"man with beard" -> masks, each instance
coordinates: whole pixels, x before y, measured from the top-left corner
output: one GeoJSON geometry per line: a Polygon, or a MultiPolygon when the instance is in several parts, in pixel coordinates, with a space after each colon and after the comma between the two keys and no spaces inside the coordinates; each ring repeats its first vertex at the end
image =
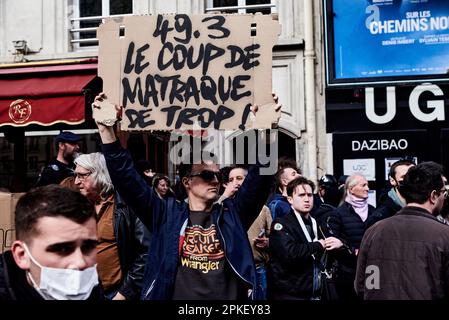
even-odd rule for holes
{"type": "Polygon", "coordinates": [[[445,187],[442,166],[434,162],[424,162],[409,169],[399,189],[406,202],[406,206],[393,216],[377,223],[366,231],[361,244],[357,265],[355,287],[357,294],[367,300],[385,300],[413,299],[426,300],[447,298],[449,289],[449,227],[438,221],[436,217],[441,210],[448,192],[445,187]]]}
{"type": "Polygon", "coordinates": [[[82,138],[78,135],[68,131],[64,131],[57,135],[55,139],[56,147],[58,151],[56,159],[50,162],[42,171],[35,186],[42,186],[50,184],[59,184],[61,181],[70,176],[74,176],[74,166],[73,161],[76,157],[79,150],[79,142],[82,138]]]}
{"type": "Polygon", "coordinates": [[[372,225],[378,221],[392,216],[405,206],[405,201],[400,192],[399,191],[399,187],[402,183],[405,175],[411,167],[416,164],[410,160],[406,159],[402,159],[395,162],[391,167],[389,173],[389,180],[391,188],[381,200],[379,205],[373,213],[368,222],[368,226],[372,225]]]}

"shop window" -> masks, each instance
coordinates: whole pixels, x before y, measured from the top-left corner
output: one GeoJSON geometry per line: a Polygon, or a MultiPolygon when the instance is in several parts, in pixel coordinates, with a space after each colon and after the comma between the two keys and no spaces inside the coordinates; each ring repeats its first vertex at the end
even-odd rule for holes
{"type": "Polygon", "coordinates": [[[71,42],[75,50],[85,47],[90,47],[99,45],[96,36],[96,29],[101,23],[103,18],[110,16],[132,14],[132,6],[133,8],[132,0],[74,0],[74,11],[75,17],[71,19],[72,25],[71,32],[72,38],[71,42]]]}
{"type": "MultiPolygon", "coordinates": [[[[0,188],[5,188],[9,190],[11,183],[11,178],[13,174],[14,170],[14,164],[12,148],[11,147],[11,152],[3,153],[3,151],[0,157],[0,188]]],[[[6,139],[2,137],[0,140],[3,144],[6,139]]]]}

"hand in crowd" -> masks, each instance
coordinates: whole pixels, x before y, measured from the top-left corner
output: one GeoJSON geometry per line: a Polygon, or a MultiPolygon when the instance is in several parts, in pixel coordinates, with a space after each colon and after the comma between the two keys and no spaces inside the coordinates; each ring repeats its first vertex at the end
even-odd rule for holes
{"type": "Polygon", "coordinates": [[[102,119],[102,121],[98,121],[98,119],[95,119],[98,125],[112,126],[116,121],[121,121],[122,111],[123,108],[108,102],[106,94],[102,92],[96,96],[92,105],[93,110],[95,109],[100,110],[104,113],[108,113],[106,117],[110,119],[104,120],[106,119],[102,119]],[[105,110],[108,108],[115,108],[115,110],[105,110]]]}
{"type": "Polygon", "coordinates": [[[239,186],[237,186],[232,183],[228,183],[226,186],[225,191],[224,189],[223,196],[225,196],[227,198],[233,197],[235,193],[239,190],[239,186]]]}
{"type": "Polygon", "coordinates": [[[275,111],[278,112],[280,112],[282,107],[282,104],[279,103],[279,98],[276,93],[273,92],[272,94],[274,102],[276,103],[275,111]]]}
{"type": "Polygon", "coordinates": [[[116,137],[113,128],[113,126],[117,120],[121,120],[122,108],[115,105],[106,101],[107,97],[103,92],[96,96],[92,105],[93,116],[96,122],[102,142],[105,143],[111,143],[115,141],[116,137]]]}
{"type": "Polygon", "coordinates": [[[337,249],[343,246],[343,243],[337,238],[333,237],[329,237],[324,240],[325,243],[324,248],[327,250],[332,250],[337,249]]]}
{"type": "MultiPolygon", "coordinates": [[[[276,93],[273,92],[272,94],[275,105],[275,110],[277,117],[275,123],[272,123],[272,127],[273,129],[277,128],[279,119],[281,114],[282,104],[279,103],[279,98],[276,93]]],[[[251,107],[252,117],[256,117],[255,116],[259,109],[259,105],[255,105],[251,107]]],[[[269,139],[269,143],[271,143],[271,144],[275,142],[277,138],[277,134],[272,134],[270,133],[269,139]]],[[[261,130],[261,135],[262,141],[266,141],[267,143],[267,137],[265,137],[265,130],[261,130]]]]}
{"type": "Polygon", "coordinates": [[[254,239],[253,240],[256,247],[262,249],[268,248],[269,244],[269,239],[267,237],[263,236],[264,237],[258,237],[254,239]]]}
{"type": "MultiPolygon", "coordinates": [[[[275,112],[279,114],[280,117],[280,111],[282,107],[282,104],[279,103],[279,98],[276,93],[272,92],[273,99],[276,105],[275,108],[275,112]]],[[[251,113],[252,111],[255,115],[258,111],[259,107],[258,105],[255,105],[251,107],[251,113]]],[[[279,120],[279,117],[278,118],[279,120]]]]}

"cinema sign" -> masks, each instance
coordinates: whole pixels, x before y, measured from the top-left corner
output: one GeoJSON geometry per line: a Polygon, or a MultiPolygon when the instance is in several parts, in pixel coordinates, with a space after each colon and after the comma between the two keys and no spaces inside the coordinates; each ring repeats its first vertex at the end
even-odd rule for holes
{"type": "MultiPolygon", "coordinates": [[[[444,94],[441,88],[435,84],[425,83],[415,87],[410,94],[408,102],[411,114],[418,120],[424,122],[430,122],[435,120],[440,121],[444,121],[445,117],[444,94]],[[435,97],[425,101],[425,108],[420,107],[419,102],[421,96],[424,92],[428,92],[435,97]]],[[[365,88],[365,112],[368,119],[372,122],[378,124],[385,124],[390,122],[395,118],[397,109],[396,104],[396,92],[394,86],[388,86],[386,89],[386,113],[379,115],[375,109],[375,102],[374,87],[369,87],[365,88]]]]}

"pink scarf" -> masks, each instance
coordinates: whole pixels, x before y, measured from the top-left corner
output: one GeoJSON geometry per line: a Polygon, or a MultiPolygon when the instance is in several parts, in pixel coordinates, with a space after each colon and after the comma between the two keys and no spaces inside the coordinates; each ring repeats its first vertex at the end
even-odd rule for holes
{"type": "Polygon", "coordinates": [[[367,219],[368,213],[368,199],[366,199],[360,198],[348,193],[348,194],[344,200],[348,203],[353,207],[355,212],[359,215],[363,222],[367,219]]]}

